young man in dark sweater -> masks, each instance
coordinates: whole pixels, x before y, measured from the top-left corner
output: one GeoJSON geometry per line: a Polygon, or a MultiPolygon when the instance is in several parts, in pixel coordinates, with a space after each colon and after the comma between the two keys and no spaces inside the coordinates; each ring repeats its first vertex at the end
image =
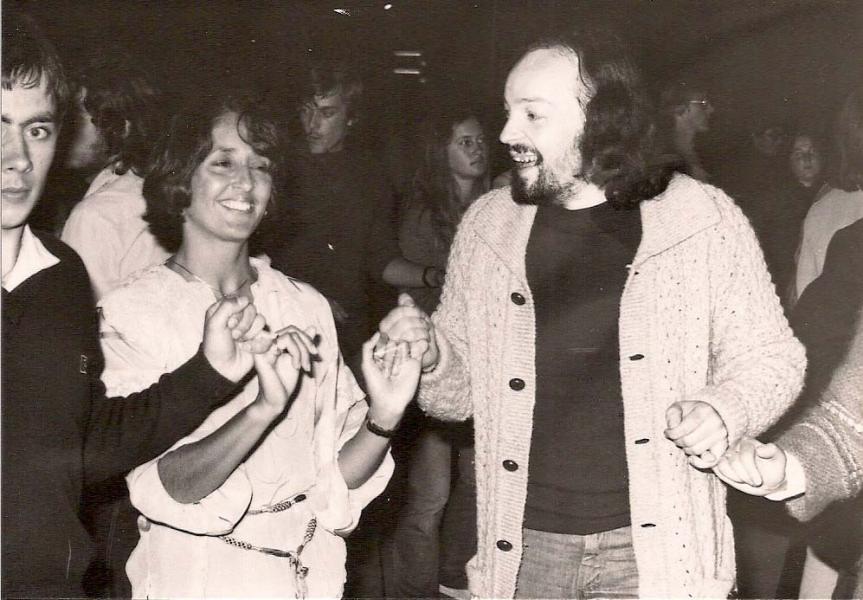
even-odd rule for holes
{"type": "Polygon", "coordinates": [[[83,486],[124,472],[152,458],[194,428],[226,398],[252,366],[252,356],[239,346],[259,333],[264,324],[246,300],[224,300],[209,312],[201,350],[191,360],[144,392],[125,398],[107,398],[100,380],[101,360],[97,331],[97,317],[87,274],[78,256],[63,243],[28,228],[27,220],[42,192],[53,157],[62,114],[70,94],[57,54],[28,17],[7,9],[3,18],[2,97],[2,292],[2,597],[82,597],[82,578],[91,556],[91,542],[78,516],[83,486]]]}

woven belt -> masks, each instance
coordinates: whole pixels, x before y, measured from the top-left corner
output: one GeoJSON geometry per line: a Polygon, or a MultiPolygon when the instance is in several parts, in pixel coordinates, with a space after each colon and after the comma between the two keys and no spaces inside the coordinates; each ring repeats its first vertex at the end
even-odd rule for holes
{"type": "MultiPolygon", "coordinates": [[[[307,592],[306,578],[310,569],[302,564],[301,556],[304,549],[311,541],[317,528],[317,519],[313,517],[307,525],[302,542],[295,551],[284,550],[254,545],[248,542],[227,535],[219,536],[219,539],[227,544],[240,549],[257,552],[271,556],[288,559],[288,563],[294,570],[296,593],[295,597],[299,599],[306,598],[307,592]]],[[[301,494],[292,499],[252,511],[248,511],[247,515],[252,515],[281,512],[306,499],[305,495],[301,494]]]]}

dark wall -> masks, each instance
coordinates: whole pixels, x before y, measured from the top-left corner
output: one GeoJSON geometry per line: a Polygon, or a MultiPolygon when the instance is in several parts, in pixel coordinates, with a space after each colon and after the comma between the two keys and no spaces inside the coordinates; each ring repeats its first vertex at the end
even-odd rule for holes
{"type": "Polygon", "coordinates": [[[660,2],[625,0],[481,0],[393,0],[391,10],[384,10],[385,0],[227,1],[40,0],[19,2],[40,18],[73,64],[92,53],[132,51],[141,54],[175,99],[204,90],[209,85],[252,83],[261,86],[286,107],[292,106],[293,76],[309,55],[334,49],[353,55],[366,78],[370,111],[365,134],[375,143],[392,138],[392,133],[408,131],[424,112],[424,106],[440,94],[473,96],[486,106],[495,135],[502,123],[502,85],[518,49],[538,36],[570,23],[600,23],[620,29],[631,42],[635,54],[657,89],[669,78],[701,79],[717,106],[714,130],[708,142],[720,154],[745,132],[750,123],[779,118],[812,122],[824,131],[842,97],[863,79],[863,1],[664,0],[660,2]],[[398,49],[422,49],[424,83],[417,77],[393,75],[393,66],[413,66],[410,59],[395,59],[391,51],[398,49]],[[345,8],[350,15],[333,12],[337,8],[345,8]]]}

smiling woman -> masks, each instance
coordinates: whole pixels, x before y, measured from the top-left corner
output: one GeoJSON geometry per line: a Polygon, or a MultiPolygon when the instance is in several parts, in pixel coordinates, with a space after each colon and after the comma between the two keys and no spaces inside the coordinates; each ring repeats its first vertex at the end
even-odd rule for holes
{"type": "MultiPolygon", "coordinates": [[[[127,477],[131,503],[143,516],[139,521],[140,539],[126,567],[134,597],[174,597],[341,596],[344,579],[345,547],[341,536],[355,527],[362,507],[383,490],[392,470],[388,438],[377,433],[395,428],[418,383],[419,365],[401,369],[383,382],[382,370],[369,359],[362,365],[372,400],[372,409],[340,356],[334,323],[327,301],[309,285],[286,277],[263,261],[249,257],[249,242],[273,200],[278,144],[275,124],[251,98],[220,96],[176,116],[157,148],[155,163],[145,180],[146,218],[156,236],[175,254],[162,264],[141,271],[102,300],[102,342],[106,363],[103,379],[109,390],[140,389],[195,352],[208,306],[226,296],[246,296],[259,313],[252,327],[261,332],[265,322],[282,353],[256,359],[257,376],[246,379],[229,402],[212,413],[201,426],[163,455],[137,467],[127,477]]],[[[403,349],[398,364],[406,363],[403,349]]]]}
{"type": "Polygon", "coordinates": [[[156,151],[154,164],[145,181],[143,193],[147,201],[146,219],[159,242],[170,251],[177,251],[187,235],[196,235],[205,229],[207,204],[216,204],[222,219],[230,218],[222,227],[235,230],[228,237],[248,239],[260,223],[276,191],[274,184],[280,145],[275,122],[263,114],[259,103],[251,96],[230,96],[204,101],[175,116],[170,127],[170,135],[164,136],[156,151]]]}

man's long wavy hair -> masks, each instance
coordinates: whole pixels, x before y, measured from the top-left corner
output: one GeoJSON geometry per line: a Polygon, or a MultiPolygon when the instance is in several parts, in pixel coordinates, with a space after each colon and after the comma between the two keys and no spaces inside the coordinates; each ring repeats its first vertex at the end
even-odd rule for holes
{"type": "Polygon", "coordinates": [[[579,78],[588,91],[585,107],[586,123],[579,145],[582,161],[581,177],[605,190],[606,197],[615,208],[634,208],[643,200],[654,197],[665,190],[677,166],[660,160],[657,147],[657,131],[654,111],[635,65],[618,35],[613,32],[599,28],[578,30],[543,39],[528,48],[528,52],[539,49],[557,50],[575,55],[578,60],[579,78]]]}

